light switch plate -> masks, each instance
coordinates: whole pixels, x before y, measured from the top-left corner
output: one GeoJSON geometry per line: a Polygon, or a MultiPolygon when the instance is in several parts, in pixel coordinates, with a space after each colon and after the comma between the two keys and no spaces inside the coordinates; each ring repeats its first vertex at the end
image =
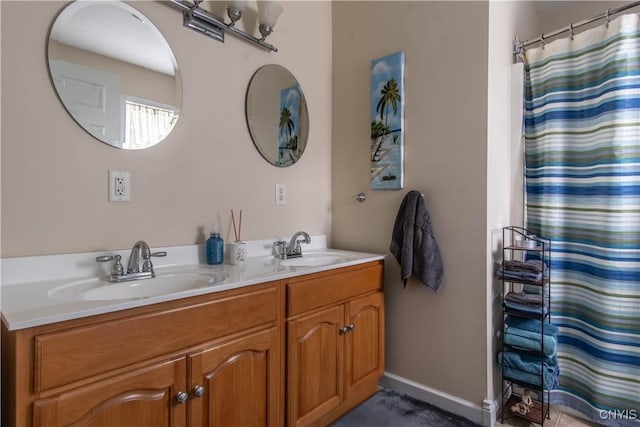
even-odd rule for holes
{"type": "Polygon", "coordinates": [[[131,189],[130,172],[116,171],[109,170],[109,202],[129,202],[131,195],[131,189]]]}

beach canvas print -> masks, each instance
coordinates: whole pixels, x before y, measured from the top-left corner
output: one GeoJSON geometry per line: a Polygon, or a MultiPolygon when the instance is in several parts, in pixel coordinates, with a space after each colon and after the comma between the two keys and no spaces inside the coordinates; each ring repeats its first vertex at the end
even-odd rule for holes
{"type": "Polygon", "coordinates": [[[393,190],[402,189],[404,184],[403,138],[404,116],[404,71],[405,57],[404,52],[399,52],[371,61],[371,189],[378,190],[393,190]]]}
{"type": "Polygon", "coordinates": [[[298,84],[290,87],[280,90],[280,107],[278,157],[278,165],[283,166],[290,165],[296,162],[300,158],[300,153],[298,145],[300,124],[300,113],[301,95],[298,84]]]}

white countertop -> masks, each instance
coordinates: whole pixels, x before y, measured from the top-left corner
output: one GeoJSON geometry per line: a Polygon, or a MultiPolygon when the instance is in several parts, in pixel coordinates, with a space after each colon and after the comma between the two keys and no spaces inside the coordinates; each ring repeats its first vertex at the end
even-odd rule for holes
{"type": "Polygon", "coordinates": [[[169,271],[192,270],[196,268],[202,270],[212,270],[224,274],[224,281],[211,285],[170,294],[145,298],[97,301],[87,301],[49,297],[50,291],[68,283],[99,276],[107,277],[109,266],[95,262],[95,257],[120,252],[125,265],[128,258],[128,251],[101,252],[2,259],[1,306],[2,320],[9,330],[15,330],[137,307],[199,295],[206,294],[313,273],[384,259],[385,255],[332,249],[326,249],[326,239],[322,236],[312,236],[312,245],[303,245],[303,256],[311,257],[314,253],[327,252],[346,255],[346,260],[329,265],[315,266],[283,266],[280,261],[272,257],[270,252],[273,241],[257,241],[247,242],[248,257],[243,265],[224,265],[208,265],[204,263],[203,245],[160,248],[152,248],[152,251],[167,251],[167,257],[153,259],[157,276],[169,271]]]}

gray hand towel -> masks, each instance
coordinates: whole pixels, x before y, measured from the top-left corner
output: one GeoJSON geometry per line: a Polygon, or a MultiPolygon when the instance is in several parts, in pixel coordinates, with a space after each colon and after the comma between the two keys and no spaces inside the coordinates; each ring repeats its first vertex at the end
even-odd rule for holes
{"type": "Polygon", "coordinates": [[[393,230],[390,251],[401,266],[401,278],[405,288],[409,277],[414,276],[435,291],[439,289],[444,280],[443,265],[438,245],[432,231],[430,218],[422,194],[417,191],[410,191],[404,198],[398,211],[393,230]]]}

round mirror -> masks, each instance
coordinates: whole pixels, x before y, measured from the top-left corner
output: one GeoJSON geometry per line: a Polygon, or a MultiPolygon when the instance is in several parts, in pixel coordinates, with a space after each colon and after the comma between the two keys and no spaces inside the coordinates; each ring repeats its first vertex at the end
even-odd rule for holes
{"type": "Polygon", "coordinates": [[[48,63],[51,78],[60,99],[69,113],[78,124],[97,139],[118,148],[131,149],[142,149],[154,145],[164,139],[176,124],[180,111],[182,96],[182,84],[176,60],[168,44],[158,29],[141,13],[132,7],[120,1],[75,1],[64,8],[53,23],[48,42],[48,63]]]}
{"type": "Polygon", "coordinates": [[[279,65],[269,64],[258,69],[251,79],[247,92],[246,101],[246,118],[250,134],[257,149],[268,162],[279,167],[289,166],[298,161],[302,155],[307,144],[309,125],[306,101],[302,89],[294,76],[285,68],[279,65]]]}

